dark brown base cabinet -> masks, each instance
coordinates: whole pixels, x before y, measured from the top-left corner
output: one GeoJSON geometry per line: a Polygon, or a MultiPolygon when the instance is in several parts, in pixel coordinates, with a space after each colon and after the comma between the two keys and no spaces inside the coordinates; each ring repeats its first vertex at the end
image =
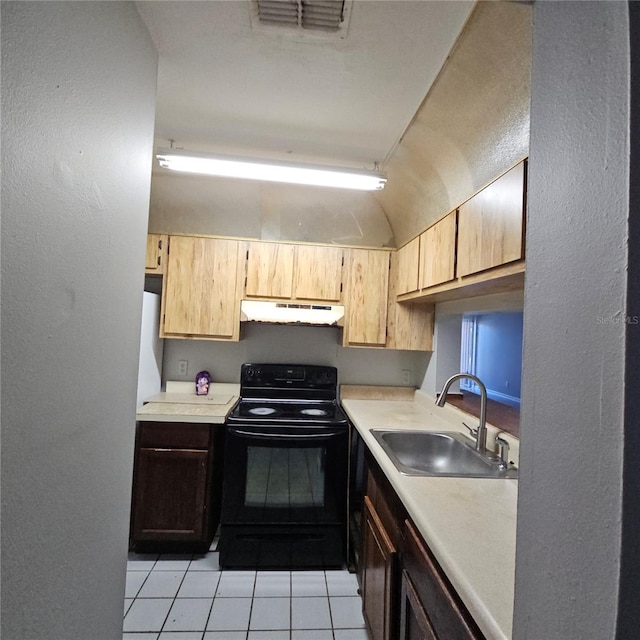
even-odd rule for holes
{"type": "Polygon", "coordinates": [[[392,603],[394,583],[397,560],[397,552],[373,506],[369,497],[365,495],[364,502],[363,559],[365,570],[362,575],[363,581],[362,590],[363,610],[368,629],[372,640],[390,640],[392,636],[392,621],[391,617],[393,610],[392,603]]]}
{"type": "Polygon", "coordinates": [[[362,550],[358,572],[363,602],[363,613],[371,640],[484,640],[484,636],[472,618],[409,517],[402,503],[372,456],[366,456],[369,469],[366,494],[363,501],[362,550]]]}
{"type": "Polygon", "coordinates": [[[400,636],[402,640],[424,639],[429,640],[480,640],[484,637],[449,582],[442,570],[437,564],[430,551],[410,520],[406,520],[402,557],[402,575],[400,617],[400,636]]]}
{"type": "Polygon", "coordinates": [[[132,498],[131,541],[135,551],[174,551],[178,550],[207,551],[218,523],[220,508],[221,462],[217,459],[222,450],[220,439],[225,429],[202,424],[158,422],[139,422],[137,427],[132,498]]]}

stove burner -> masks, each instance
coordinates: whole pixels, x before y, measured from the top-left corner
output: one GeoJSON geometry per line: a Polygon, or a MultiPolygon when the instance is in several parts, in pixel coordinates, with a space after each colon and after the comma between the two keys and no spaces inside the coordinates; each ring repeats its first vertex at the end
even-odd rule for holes
{"type": "Polygon", "coordinates": [[[320,409],[313,408],[309,408],[307,409],[302,409],[300,412],[301,414],[311,416],[324,416],[328,415],[328,412],[324,410],[320,409]]]}
{"type": "Polygon", "coordinates": [[[258,407],[249,409],[248,413],[255,415],[265,416],[270,415],[276,413],[276,409],[269,407],[258,407]]]}

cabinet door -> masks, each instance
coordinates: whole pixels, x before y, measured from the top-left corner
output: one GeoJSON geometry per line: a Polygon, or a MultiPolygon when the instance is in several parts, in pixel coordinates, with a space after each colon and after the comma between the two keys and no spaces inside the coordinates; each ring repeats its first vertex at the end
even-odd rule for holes
{"type": "Polygon", "coordinates": [[[412,582],[416,596],[425,612],[436,637],[443,640],[454,638],[458,640],[482,640],[484,637],[442,570],[437,563],[411,522],[408,519],[405,523],[405,531],[403,551],[403,567],[412,582]]]}
{"type": "Polygon", "coordinates": [[[342,248],[334,247],[298,245],[296,249],[296,260],[294,280],[294,299],[302,300],[340,302],[342,292],[342,280],[343,252],[342,248]]]}
{"type": "Polygon", "coordinates": [[[364,501],[363,565],[362,572],[363,581],[362,590],[363,612],[372,640],[389,640],[392,636],[392,596],[397,552],[382,524],[368,496],[365,496],[364,501]]]}
{"type": "Polygon", "coordinates": [[[293,291],[294,245],[263,242],[250,242],[248,246],[247,269],[245,292],[246,297],[291,299],[293,291]]]}
{"type": "Polygon", "coordinates": [[[240,243],[233,240],[171,236],[166,278],[163,296],[163,337],[190,337],[238,340],[240,319],[239,298],[237,288],[239,264],[240,243]]]}
{"type": "Polygon", "coordinates": [[[346,296],[346,318],[343,341],[345,346],[385,346],[386,342],[387,309],[389,270],[389,252],[363,249],[351,249],[348,255],[348,276],[346,296]]]}
{"type": "Polygon", "coordinates": [[[400,295],[417,291],[419,287],[420,242],[420,238],[418,237],[402,247],[397,252],[398,267],[395,280],[396,282],[396,295],[400,295]]]}
{"type": "Polygon", "coordinates": [[[438,640],[429,621],[428,617],[411,580],[407,572],[403,570],[402,577],[400,616],[400,640],[438,640]]]}
{"type": "Polygon", "coordinates": [[[206,450],[166,449],[141,448],[138,452],[134,488],[134,508],[132,528],[132,538],[137,541],[200,541],[206,536],[206,525],[208,513],[207,487],[208,463],[209,455],[206,450]]]}
{"type": "Polygon", "coordinates": [[[166,252],[168,236],[160,234],[148,234],[147,238],[146,251],[145,273],[152,274],[161,274],[165,272],[166,252]]]}
{"type": "MultiPolygon", "coordinates": [[[[401,266],[401,257],[400,252],[395,252],[390,255],[391,267],[389,281],[389,295],[386,348],[404,350],[428,351],[433,349],[434,307],[430,304],[419,302],[414,303],[408,302],[397,302],[398,291],[397,287],[399,282],[398,271],[401,266]]],[[[416,271],[416,283],[418,263],[416,255],[415,265],[416,271]]]]}
{"type": "Polygon", "coordinates": [[[451,280],[455,277],[456,239],[456,232],[457,212],[453,211],[422,233],[420,237],[420,288],[425,288],[443,283],[451,280]]]}
{"type": "Polygon", "coordinates": [[[525,163],[521,163],[459,207],[458,253],[457,276],[463,276],[475,273],[521,259],[523,255],[523,233],[525,180],[525,163]]]}

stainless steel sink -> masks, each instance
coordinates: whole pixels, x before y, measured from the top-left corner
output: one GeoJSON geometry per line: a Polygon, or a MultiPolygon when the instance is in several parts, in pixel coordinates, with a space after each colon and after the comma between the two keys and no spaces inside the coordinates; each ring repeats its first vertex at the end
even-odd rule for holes
{"type": "Polygon", "coordinates": [[[475,450],[473,441],[458,432],[434,432],[428,431],[371,429],[370,431],[399,471],[406,475],[483,478],[517,478],[517,468],[506,469],[501,466],[499,457],[491,454],[483,455],[475,450]]]}

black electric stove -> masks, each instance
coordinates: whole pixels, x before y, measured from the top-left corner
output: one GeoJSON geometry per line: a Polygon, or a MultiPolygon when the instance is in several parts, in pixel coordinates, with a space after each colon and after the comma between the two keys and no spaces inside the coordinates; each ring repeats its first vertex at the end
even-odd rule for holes
{"type": "Polygon", "coordinates": [[[240,399],[227,419],[223,500],[220,546],[220,563],[222,567],[295,568],[341,566],[345,561],[346,551],[347,489],[349,434],[348,421],[337,400],[337,368],[312,365],[244,364],[241,369],[240,399]]]}

